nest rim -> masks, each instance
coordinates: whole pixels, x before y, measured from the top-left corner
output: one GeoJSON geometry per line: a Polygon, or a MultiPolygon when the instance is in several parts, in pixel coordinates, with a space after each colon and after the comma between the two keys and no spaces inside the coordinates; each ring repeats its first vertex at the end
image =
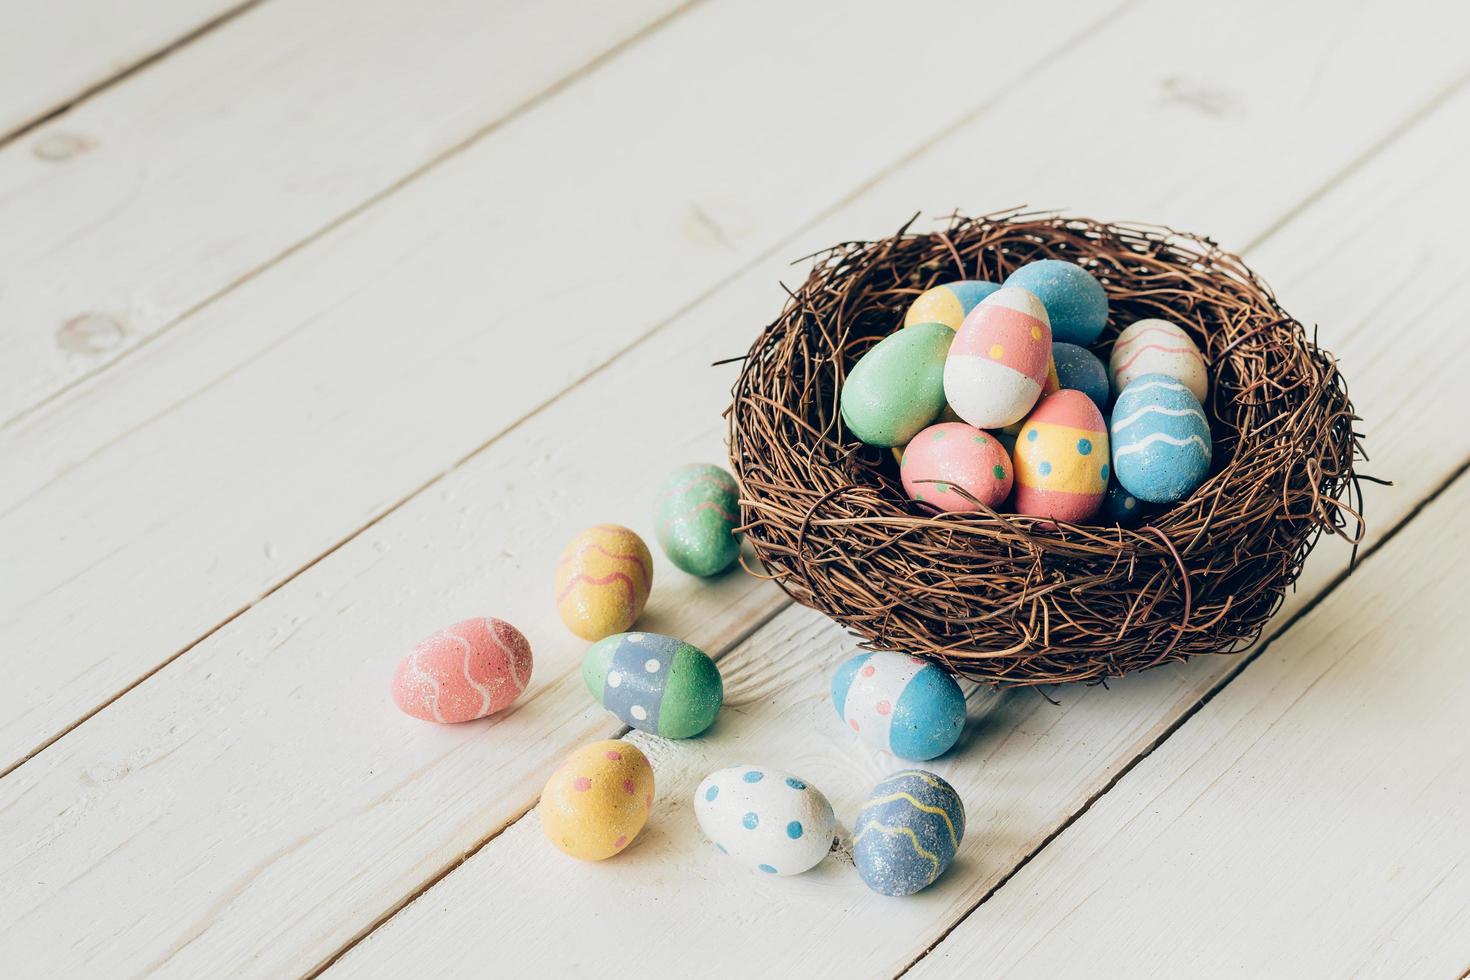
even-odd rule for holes
{"type": "Polygon", "coordinates": [[[1243,261],[1208,238],[1149,223],[1113,222],[1017,208],[974,217],[952,214],[938,231],[912,232],[918,214],[885,239],[843,242],[800,261],[814,260],[809,275],[745,355],[728,410],[730,462],[741,491],[742,528],[762,567],[748,571],[774,580],[799,603],[823,612],[859,638],[861,648],[922,655],[976,682],[1003,687],[1099,681],[1202,654],[1238,652],[1254,642],[1299,575],[1303,561],[1324,531],[1358,544],[1364,531],[1356,461],[1363,457],[1356,416],[1336,361],[1279,305],[1270,289],[1243,261]],[[1090,349],[1103,360],[1121,327],[1153,315],[1167,319],[1188,331],[1210,366],[1207,405],[1216,457],[1204,482],[1183,500],[1150,513],[1142,526],[1076,525],[991,510],[945,514],[905,497],[887,451],[857,443],[842,423],[837,399],[846,373],[865,350],[901,326],[906,305],[925,288],[957,279],[1002,280],[1020,265],[1043,257],[1075,261],[1098,277],[1109,297],[1109,323],[1090,349]]]}

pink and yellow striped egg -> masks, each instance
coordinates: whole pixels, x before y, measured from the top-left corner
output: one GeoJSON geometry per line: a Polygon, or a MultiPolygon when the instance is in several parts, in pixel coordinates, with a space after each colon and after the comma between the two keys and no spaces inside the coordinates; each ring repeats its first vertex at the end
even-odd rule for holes
{"type": "Polygon", "coordinates": [[[1005,287],[984,298],[967,316],[950,347],[945,364],[944,389],[949,404],[963,421],[982,429],[999,429],[1023,419],[1042,393],[1051,360],[1051,329],[1045,306],[1029,291],[1005,287]]]}
{"type": "Polygon", "coordinates": [[[901,479],[909,497],[948,512],[978,512],[981,507],[956,490],[960,488],[987,506],[995,509],[1009,496],[1013,481],[1013,471],[1010,459],[995,437],[963,422],[934,424],[921,431],[906,447],[901,463],[901,479]]]}
{"type": "Polygon", "coordinates": [[[482,718],[511,706],[525,689],[531,677],[533,662],[531,647],[524,635],[511,624],[492,618],[478,618],[457,623],[421,641],[399,664],[392,682],[392,696],[401,710],[416,718],[441,723],[458,723],[482,718]]]}
{"type": "Polygon", "coordinates": [[[1016,489],[1015,506],[1017,513],[1046,517],[1070,523],[1081,523],[1092,517],[1100,507],[1108,486],[1110,447],[1105,421],[1095,403],[1081,391],[1063,389],[1042,399],[1023,424],[1015,446],[1016,489]]]}
{"type": "Polygon", "coordinates": [[[583,639],[594,641],[628,630],[643,610],[651,589],[652,557],[643,540],[632,530],[618,525],[596,525],[580,533],[566,546],[556,570],[555,582],[557,607],[563,621],[572,632],[583,639]]]}

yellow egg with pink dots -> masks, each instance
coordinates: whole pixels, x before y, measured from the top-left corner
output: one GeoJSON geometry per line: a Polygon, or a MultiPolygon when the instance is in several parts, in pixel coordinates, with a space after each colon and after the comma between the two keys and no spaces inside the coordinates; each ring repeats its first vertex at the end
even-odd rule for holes
{"type": "Polygon", "coordinates": [[[571,857],[589,861],[601,861],[624,851],[640,833],[653,806],[655,788],[653,771],[645,755],[632,743],[622,740],[606,740],[588,744],[571,753],[551,777],[543,790],[538,811],[543,831],[554,846],[571,857]]]}

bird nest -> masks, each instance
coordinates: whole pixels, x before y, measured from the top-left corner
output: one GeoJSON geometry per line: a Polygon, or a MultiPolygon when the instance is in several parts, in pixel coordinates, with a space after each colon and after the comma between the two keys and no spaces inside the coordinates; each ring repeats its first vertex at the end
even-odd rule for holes
{"type": "Polygon", "coordinates": [[[1099,680],[1195,655],[1236,652],[1254,641],[1300,573],[1304,559],[1325,529],[1357,543],[1363,531],[1356,461],[1361,455],[1354,411],[1334,358],[1316,344],[1242,260],[1209,240],[1155,226],[1113,224],[1049,214],[1008,212],[976,218],[953,216],[943,232],[911,233],[908,225],[882,241],[844,243],[818,255],[810,275],[746,355],[728,415],[730,458],[741,488],[744,529],[768,575],[796,600],[829,616],[862,639],[864,647],[923,655],[979,682],[1008,686],[1099,680]],[[905,309],[925,288],[958,278],[1002,281],[1020,264],[1045,258],[1075,261],[1106,287],[1111,317],[1095,348],[1103,358],[1121,328],[1141,318],[1162,317],[1189,331],[1211,368],[1208,404],[1215,453],[1210,475],[1188,498],[1150,514],[1142,526],[1076,526],[1002,512],[941,513],[907,498],[890,452],[858,443],[841,422],[838,397],[846,374],[862,354],[901,325],[905,309]]]}

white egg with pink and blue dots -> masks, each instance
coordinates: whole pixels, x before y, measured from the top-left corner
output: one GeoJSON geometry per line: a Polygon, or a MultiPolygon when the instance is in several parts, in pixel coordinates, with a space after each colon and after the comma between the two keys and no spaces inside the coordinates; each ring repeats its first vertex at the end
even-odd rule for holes
{"type": "Polygon", "coordinates": [[[720,770],[707,776],[697,789],[694,800],[695,814],[702,830],[720,851],[764,874],[798,875],[817,865],[829,852],[835,837],[836,824],[833,809],[824,795],[801,778],[769,767],[745,765],[720,770]]]}
{"type": "Polygon", "coordinates": [[[921,761],[941,756],[959,740],[966,718],[965,696],[954,678],[932,662],[919,657],[893,652],[862,653],[841,664],[832,678],[832,704],[843,722],[864,741],[899,758],[921,761]]]}

